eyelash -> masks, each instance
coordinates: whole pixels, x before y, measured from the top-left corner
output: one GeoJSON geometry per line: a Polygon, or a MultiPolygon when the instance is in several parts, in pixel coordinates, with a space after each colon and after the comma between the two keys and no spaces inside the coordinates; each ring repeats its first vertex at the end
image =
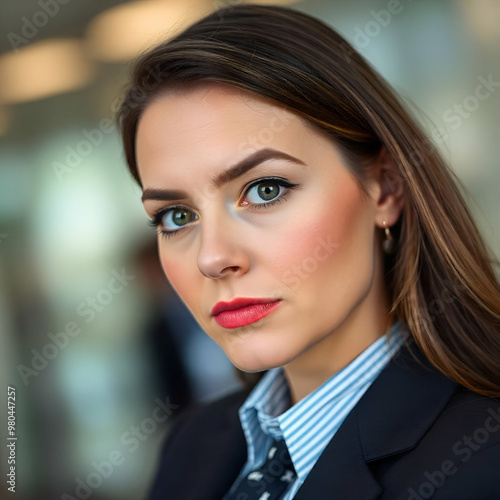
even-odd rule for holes
{"type": "MultiPolygon", "coordinates": [[[[261,178],[253,182],[245,189],[244,193],[245,197],[252,188],[261,183],[268,181],[273,181],[280,186],[287,188],[279,197],[267,202],[256,204],[250,204],[245,206],[252,210],[258,210],[267,208],[287,200],[287,194],[292,190],[300,186],[299,184],[294,184],[280,178],[272,177],[268,177],[264,178],[261,178]]],[[[153,215],[152,219],[148,221],[148,225],[156,229],[161,226],[161,221],[163,217],[168,211],[178,209],[184,209],[187,207],[177,206],[169,206],[159,210],[153,215]]],[[[176,235],[185,229],[189,227],[189,225],[175,230],[168,230],[160,229],[159,233],[166,238],[170,238],[176,235]]]]}

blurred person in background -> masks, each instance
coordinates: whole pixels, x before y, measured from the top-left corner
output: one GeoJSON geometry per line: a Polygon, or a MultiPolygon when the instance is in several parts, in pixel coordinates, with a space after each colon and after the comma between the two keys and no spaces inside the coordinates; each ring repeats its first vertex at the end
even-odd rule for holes
{"type": "Polygon", "coordinates": [[[457,180],[389,87],[344,39],[319,20],[287,8],[238,5],[210,14],[179,35],[146,53],[137,63],[119,113],[128,167],[143,190],[144,207],[158,231],[160,260],[169,282],[206,333],[220,345],[234,365],[245,372],[263,374],[255,386],[183,415],[168,437],[150,499],[171,498],[186,500],[328,498],[371,499],[491,499],[500,497],[497,465],[500,458],[500,290],[486,246],[457,187],[457,180]]]}

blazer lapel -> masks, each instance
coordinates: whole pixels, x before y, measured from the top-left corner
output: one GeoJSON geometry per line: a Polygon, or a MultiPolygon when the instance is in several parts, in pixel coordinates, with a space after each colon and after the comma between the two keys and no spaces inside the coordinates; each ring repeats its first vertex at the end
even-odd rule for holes
{"type": "Polygon", "coordinates": [[[318,498],[326,499],[375,500],[382,494],[381,487],[372,473],[368,464],[373,461],[391,456],[414,448],[437,418],[459,386],[433,368],[411,340],[408,345],[404,345],[377,378],[347,417],[320,457],[296,495],[294,500],[310,500],[318,498]]]}
{"type": "Polygon", "coordinates": [[[336,499],[363,500],[376,500],[381,492],[381,488],[372,475],[363,457],[355,408],[345,420],[318,460],[294,498],[296,500],[336,499]]]}

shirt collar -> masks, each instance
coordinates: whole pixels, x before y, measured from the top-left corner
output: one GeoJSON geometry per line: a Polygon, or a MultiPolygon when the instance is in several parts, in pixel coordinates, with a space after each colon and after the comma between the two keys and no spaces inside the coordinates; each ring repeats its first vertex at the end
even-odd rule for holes
{"type": "MultiPolygon", "coordinates": [[[[314,391],[294,405],[290,407],[290,393],[282,367],[269,370],[251,392],[239,410],[240,421],[247,440],[249,461],[258,460],[262,449],[271,438],[276,440],[285,439],[299,477],[308,474],[310,467],[297,467],[299,461],[293,459],[299,456],[298,449],[300,439],[312,438],[323,424],[319,421],[316,428],[312,424],[305,430],[304,422],[311,422],[312,418],[320,413],[331,421],[337,415],[343,415],[341,409],[351,401],[352,406],[364,393],[402,344],[408,334],[397,320],[387,334],[376,340],[343,369],[336,373],[314,391]]],[[[319,455],[333,435],[329,435],[327,443],[319,443],[313,455],[319,455]]],[[[338,427],[332,426],[329,432],[334,433],[338,427]]]]}

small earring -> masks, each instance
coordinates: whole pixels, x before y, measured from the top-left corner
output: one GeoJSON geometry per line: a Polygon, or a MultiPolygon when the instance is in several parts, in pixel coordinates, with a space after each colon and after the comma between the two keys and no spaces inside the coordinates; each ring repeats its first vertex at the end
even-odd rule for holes
{"type": "Polygon", "coordinates": [[[389,227],[386,227],[387,223],[384,219],[382,223],[383,224],[386,238],[384,240],[382,245],[383,249],[386,254],[390,254],[393,252],[394,248],[394,241],[390,231],[389,227]]]}

